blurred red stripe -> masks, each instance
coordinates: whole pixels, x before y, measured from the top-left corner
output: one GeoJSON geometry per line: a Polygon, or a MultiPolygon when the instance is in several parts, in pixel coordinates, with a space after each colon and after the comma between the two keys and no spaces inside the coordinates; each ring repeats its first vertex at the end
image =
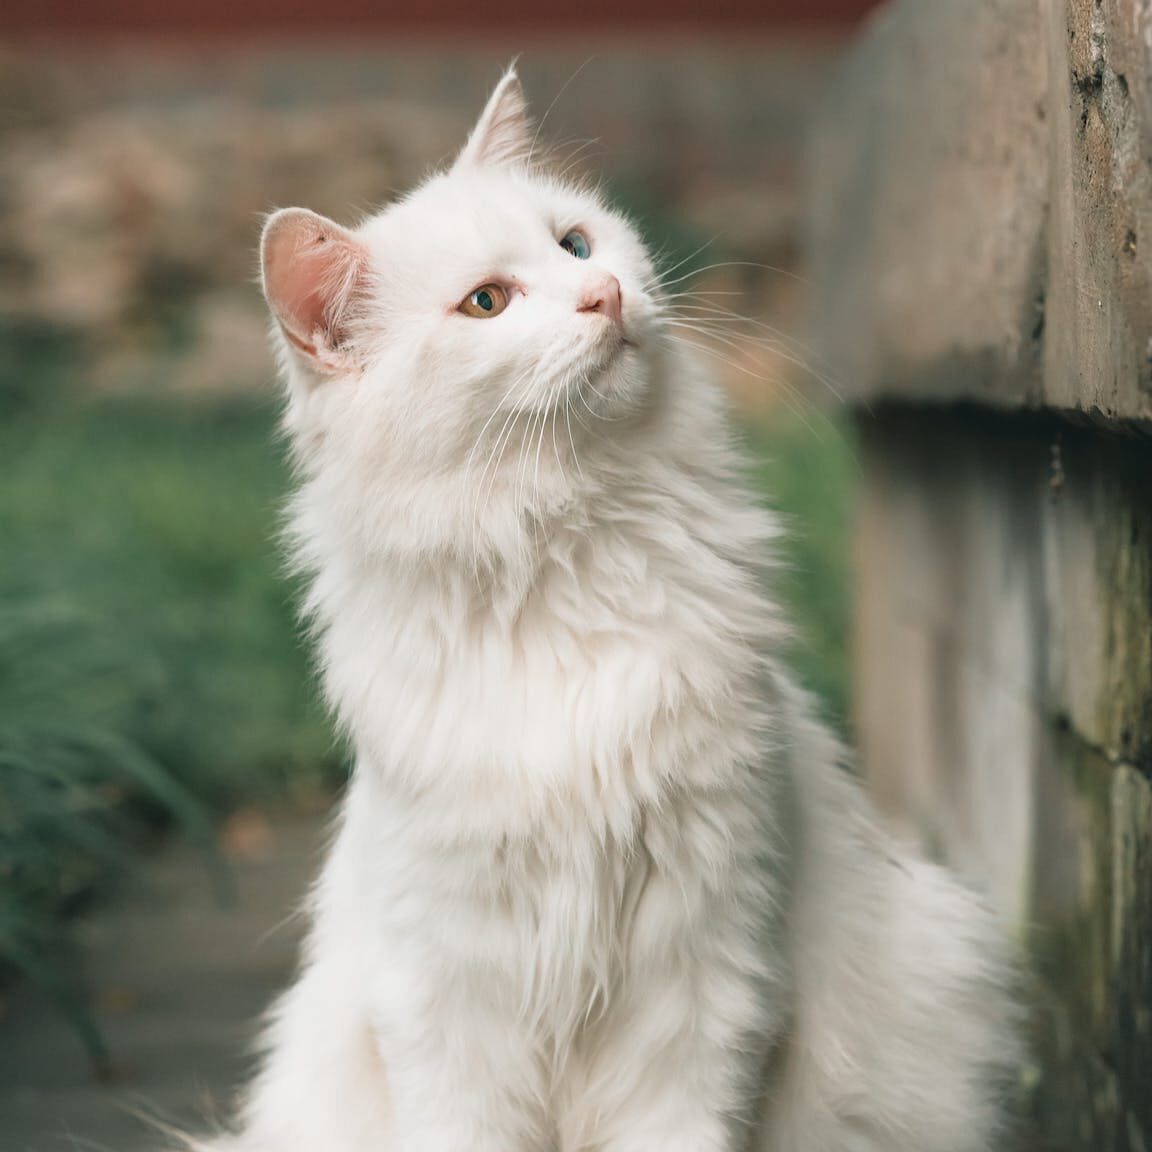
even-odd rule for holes
{"type": "Polygon", "coordinates": [[[240,33],[290,34],[294,32],[325,32],[419,30],[450,32],[455,29],[496,33],[517,29],[565,32],[653,28],[770,30],[790,27],[851,25],[877,5],[878,0],[678,0],[581,0],[565,3],[524,0],[4,0],[0,5],[0,34],[69,36],[96,32],[189,35],[240,33]]]}

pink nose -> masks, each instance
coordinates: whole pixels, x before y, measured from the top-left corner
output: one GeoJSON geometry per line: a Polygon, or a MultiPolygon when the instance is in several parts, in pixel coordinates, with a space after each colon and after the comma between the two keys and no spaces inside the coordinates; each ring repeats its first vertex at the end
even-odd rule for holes
{"type": "Polygon", "coordinates": [[[610,273],[598,272],[589,276],[583,287],[578,306],[579,312],[598,312],[606,316],[615,324],[620,324],[622,316],[621,290],[618,279],[610,273]]]}

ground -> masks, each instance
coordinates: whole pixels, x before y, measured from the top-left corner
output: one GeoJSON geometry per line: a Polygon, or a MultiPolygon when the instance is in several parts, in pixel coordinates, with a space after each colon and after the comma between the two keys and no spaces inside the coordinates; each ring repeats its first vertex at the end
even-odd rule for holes
{"type": "Polygon", "coordinates": [[[225,831],[234,893],[222,893],[202,851],[184,842],[174,842],[139,868],[81,930],[97,1017],[112,1054],[112,1066],[102,1083],[71,1028],[56,1008],[22,989],[6,1006],[0,1057],[0,1152],[153,1152],[165,1143],[147,1117],[199,1132],[227,1115],[237,1087],[243,1082],[261,1013],[291,977],[303,924],[297,912],[318,862],[324,835],[319,818],[272,821],[252,815],[235,819],[225,831]]]}

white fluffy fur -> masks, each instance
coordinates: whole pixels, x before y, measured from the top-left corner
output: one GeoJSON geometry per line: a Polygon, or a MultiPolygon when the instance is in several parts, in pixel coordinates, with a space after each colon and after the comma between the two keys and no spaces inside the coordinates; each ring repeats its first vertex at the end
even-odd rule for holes
{"type": "Polygon", "coordinates": [[[312,580],[309,600],[329,703],[354,745],[357,763],[334,846],[313,900],[314,924],[299,981],[278,1006],[240,1131],[219,1146],[248,1152],[972,1152],[994,1146],[999,1087],[1015,1053],[1001,940],[993,921],[954,879],[897,847],[877,827],[839,749],[776,663],[782,630],[762,580],[776,527],[744,485],[719,395],[663,325],[658,280],[634,229],[594,197],[535,168],[519,84],[508,74],[454,167],[351,231],[297,210],[271,218],[265,237],[265,290],[287,336],[281,343],[290,396],[287,417],[303,479],[292,512],[294,551],[312,580]],[[623,328],[577,307],[587,276],[609,270],[622,284],[623,328]],[[509,309],[493,320],[465,317],[455,307],[477,285],[495,279],[513,287],[509,309]],[[575,227],[593,244],[587,264],[557,245],[575,227]]]}

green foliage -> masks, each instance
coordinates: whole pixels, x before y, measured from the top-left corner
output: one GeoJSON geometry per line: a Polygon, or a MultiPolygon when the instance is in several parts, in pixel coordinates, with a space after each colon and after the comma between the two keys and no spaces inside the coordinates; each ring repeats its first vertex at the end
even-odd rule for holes
{"type": "MultiPolygon", "coordinates": [[[[240,404],[217,407],[149,405],[136,400],[67,407],[12,423],[0,436],[0,481],[6,496],[0,516],[7,557],[0,579],[0,603],[26,604],[28,596],[74,609],[126,654],[117,677],[122,696],[131,702],[120,720],[152,755],[213,803],[243,793],[276,792],[331,765],[333,750],[317,708],[293,613],[292,592],[281,572],[277,544],[277,507],[287,487],[286,469],[276,444],[271,412],[240,404]]],[[[105,689],[93,677],[76,702],[105,689]]]]}
{"type": "Polygon", "coordinates": [[[82,340],[72,329],[43,318],[31,319],[16,319],[0,314],[0,420],[7,420],[28,409],[46,405],[62,393],[83,357],[82,340]]]}
{"type": "Polygon", "coordinates": [[[756,463],[756,476],[770,506],[782,515],[789,534],[780,551],[783,565],[777,576],[777,590],[795,627],[795,639],[788,658],[798,677],[822,702],[827,718],[846,734],[850,726],[851,540],[852,496],[858,469],[847,419],[830,418],[813,409],[801,417],[776,411],[768,420],[748,430],[748,441],[756,463]]]}
{"type": "Polygon", "coordinates": [[[0,968],[14,969],[45,988],[72,1017],[95,1060],[103,1057],[102,1045],[71,982],[67,939],[62,931],[63,917],[109,872],[122,863],[131,831],[127,808],[135,802],[149,804],[210,843],[211,826],[201,806],[134,740],[126,714],[134,703],[125,689],[133,655],[111,637],[61,604],[29,597],[21,603],[0,602],[0,865],[0,968]]]}
{"type": "Polygon", "coordinates": [[[0,535],[0,967],[43,983],[77,1022],[95,1056],[100,1049],[72,982],[66,928],[68,913],[126,860],[146,829],[170,821],[210,842],[210,813],[240,799],[280,796],[297,789],[312,790],[338,771],[338,758],[317,704],[276,552],[276,506],[288,482],[274,439],[271,412],[240,405],[204,409],[134,402],[42,403],[20,409],[0,430],[0,535]]]}

